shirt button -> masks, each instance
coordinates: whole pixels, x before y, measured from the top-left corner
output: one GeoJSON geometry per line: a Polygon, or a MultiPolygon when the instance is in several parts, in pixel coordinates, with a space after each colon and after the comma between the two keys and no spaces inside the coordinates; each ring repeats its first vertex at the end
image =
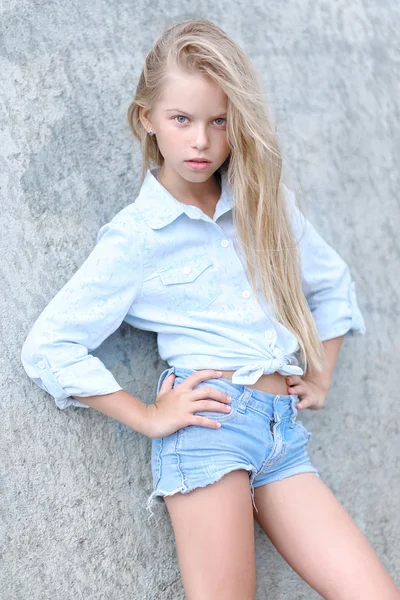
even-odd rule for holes
{"type": "Polygon", "coordinates": [[[185,274],[189,274],[191,272],[191,268],[186,266],[183,270],[185,274]]]}
{"type": "Polygon", "coordinates": [[[268,330],[264,332],[265,337],[269,339],[272,338],[273,335],[272,331],[268,330]]]}
{"type": "Polygon", "coordinates": [[[221,241],[221,246],[226,247],[229,245],[229,241],[225,239],[221,241]]]}
{"type": "Polygon", "coordinates": [[[37,365],[40,369],[45,369],[45,362],[41,360],[41,361],[38,362],[37,365]]]}
{"type": "Polygon", "coordinates": [[[244,290],[242,291],[242,295],[244,298],[248,298],[250,296],[250,292],[248,290],[244,290]]]}

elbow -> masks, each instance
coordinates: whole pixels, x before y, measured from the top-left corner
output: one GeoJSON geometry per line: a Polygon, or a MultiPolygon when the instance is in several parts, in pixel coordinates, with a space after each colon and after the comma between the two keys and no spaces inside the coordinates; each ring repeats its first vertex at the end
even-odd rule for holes
{"type": "Polygon", "coordinates": [[[337,337],[343,336],[347,337],[360,336],[366,334],[366,327],[364,318],[357,301],[354,281],[351,281],[347,289],[347,293],[339,294],[321,302],[312,309],[313,318],[316,323],[320,336],[321,341],[325,341],[337,337]]]}
{"type": "Polygon", "coordinates": [[[37,347],[35,348],[29,335],[28,336],[22,346],[20,354],[20,359],[23,366],[28,376],[32,378],[35,374],[34,361],[34,355],[40,353],[40,351],[37,347]]]}
{"type": "Polygon", "coordinates": [[[350,284],[348,300],[348,304],[350,312],[350,319],[349,326],[344,335],[356,336],[363,335],[366,333],[366,326],[364,318],[362,313],[359,307],[356,294],[355,282],[352,280],[350,284]]]}
{"type": "Polygon", "coordinates": [[[51,368],[46,355],[41,344],[33,340],[33,336],[28,335],[21,349],[20,356],[21,362],[24,369],[29,378],[42,390],[52,396],[58,408],[63,409],[73,403],[71,399],[67,399],[68,395],[59,384],[51,368]]]}

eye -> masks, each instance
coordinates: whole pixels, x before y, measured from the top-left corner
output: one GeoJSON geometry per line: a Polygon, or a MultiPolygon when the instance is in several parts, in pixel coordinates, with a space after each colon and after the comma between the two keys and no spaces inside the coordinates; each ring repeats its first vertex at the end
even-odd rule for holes
{"type": "MultiPolygon", "coordinates": [[[[172,118],[174,119],[181,119],[179,118],[187,119],[187,117],[183,115],[177,115],[172,118]]],[[[181,121],[176,121],[180,124],[185,124],[181,121]]]]}
{"type": "Polygon", "coordinates": [[[225,123],[221,123],[223,124],[219,123],[218,125],[222,125],[226,124],[226,120],[225,118],[218,118],[214,120],[217,121],[225,121],[225,123]]]}

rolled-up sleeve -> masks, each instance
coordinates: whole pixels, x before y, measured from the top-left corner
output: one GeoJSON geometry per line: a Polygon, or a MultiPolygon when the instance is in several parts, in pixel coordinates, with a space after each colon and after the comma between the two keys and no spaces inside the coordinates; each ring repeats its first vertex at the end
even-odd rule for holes
{"type": "Polygon", "coordinates": [[[140,245],[132,223],[124,219],[111,221],[100,228],[95,247],[82,265],[44,309],[29,332],[21,350],[21,361],[28,376],[41,388],[52,395],[58,408],[64,409],[71,405],[89,408],[90,407],[72,396],[86,397],[111,393],[123,389],[101,360],[88,353],[97,347],[120,326],[140,290],[143,266],[140,245]]]}
{"type": "Polygon", "coordinates": [[[356,294],[356,286],[348,266],[340,256],[321,236],[300,210],[296,204],[294,192],[285,187],[288,193],[289,207],[292,225],[296,240],[299,245],[302,275],[302,288],[311,311],[322,341],[343,335],[347,336],[362,335],[366,333],[366,328],[363,316],[358,305],[356,294]]]}

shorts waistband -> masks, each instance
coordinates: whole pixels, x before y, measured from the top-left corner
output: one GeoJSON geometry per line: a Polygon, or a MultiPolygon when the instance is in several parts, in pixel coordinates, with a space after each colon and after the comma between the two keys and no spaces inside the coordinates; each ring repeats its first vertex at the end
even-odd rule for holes
{"type": "MultiPolygon", "coordinates": [[[[238,412],[245,412],[247,405],[267,415],[278,417],[279,413],[282,417],[289,406],[293,416],[296,416],[298,411],[295,405],[298,401],[298,395],[294,394],[287,395],[275,394],[271,394],[245,385],[232,383],[231,380],[220,377],[206,381],[221,382],[225,392],[238,400],[238,412]]],[[[160,376],[157,387],[157,395],[163,382],[172,372],[177,376],[185,378],[197,371],[196,370],[172,366],[163,371],[160,376]]]]}

